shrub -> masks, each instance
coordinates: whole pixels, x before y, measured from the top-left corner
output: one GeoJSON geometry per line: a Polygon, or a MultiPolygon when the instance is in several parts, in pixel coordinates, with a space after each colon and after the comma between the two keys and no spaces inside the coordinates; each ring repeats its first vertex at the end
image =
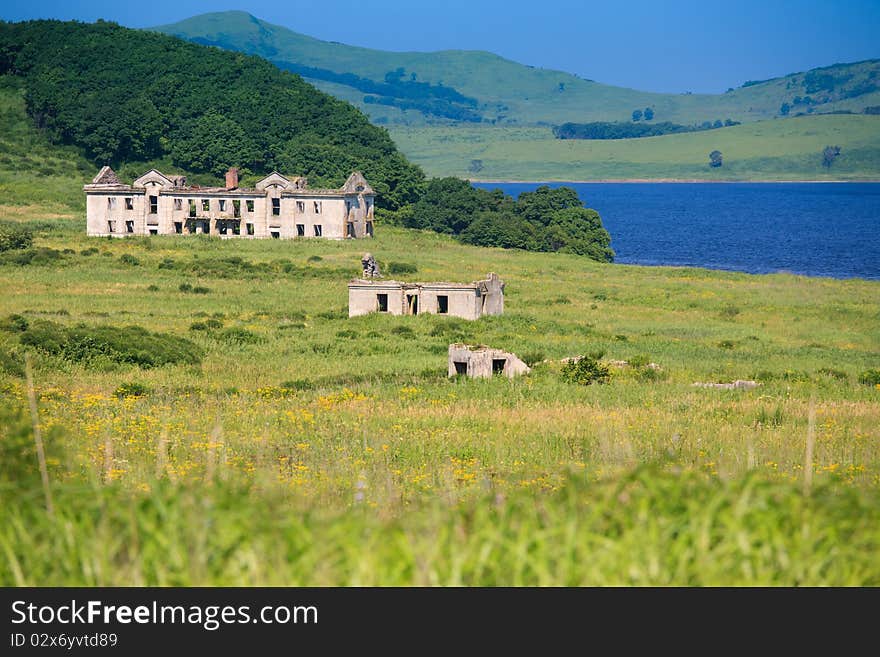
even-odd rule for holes
{"type": "Polygon", "coordinates": [[[848,376],[847,373],[833,368],[824,367],[817,370],[817,373],[823,375],[839,380],[848,380],[848,376]]]}
{"type": "Polygon", "coordinates": [[[136,397],[141,397],[149,394],[151,390],[147,385],[137,382],[122,383],[114,392],[114,394],[117,398],[136,397]]]}
{"type": "Polygon", "coordinates": [[[262,337],[244,328],[238,327],[232,327],[222,331],[218,334],[218,338],[225,342],[232,344],[241,345],[256,344],[263,341],[262,337]]]}
{"type": "Polygon", "coordinates": [[[316,255],[312,255],[306,260],[309,262],[320,262],[324,259],[320,256],[316,255]]]}
{"type": "Polygon", "coordinates": [[[120,262],[127,265],[132,266],[138,266],[141,264],[139,259],[132,255],[127,253],[120,256],[120,262]]]}
{"type": "Polygon", "coordinates": [[[875,386],[880,385],[880,369],[869,369],[861,372],[858,378],[859,383],[866,385],[875,386]]]}
{"type": "Polygon", "coordinates": [[[638,368],[645,367],[650,361],[649,357],[645,355],[641,354],[630,357],[627,362],[630,366],[634,368],[638,368]]]}
{"type": "Polygon", "coordinates": [[[541,351],[531,351],[523,353],[521,358],[530,368],[541,362],[545,359],[545,354],[541,351]]]}
{"type": "Polygon", "coordinates": [[[24,370],[23,363],[17,355],[0,350],[0,371],[10,375],[19,377],[24,376],[24,370]]]}
{"type": "Polygon", "coordinates": [[[13,332],[21,332],[27,330],[29,323],[27,319],[21,315],[17,314],[12,314],[0,322],[0,330],[3,330],[13,332]]]}
{"type": "Polygon", "coordinates": [[[392,262],[394,261],[388,263],[387,270],[387,274],[406,274],[415,273],[419,270],[416,265],[410,263],[400,262],[392,262]]]}
{"type": "Polygon", "coordinates": [[[414,338],[415,334],[413,330],[409,327],[404,325],[393,326],[389,333],[399,336],[405,338],[414,338]]]}
{"type": "Polygon", "coordinates": [[[160,288],[156,285],[155,284],[151,284],[146,288],[148,292],[149,291],[154,292],[159,291],[160,288]]]}
{"type": "Polygon", "coordinates": [[[190,283],[181,283],[178,288],[180,292],[187,293],[192,291],[193,287],[190,283]]]}
{"type": "Polygon", "coordinates": [[[582,385],[589,385],[595,383],[607,383],[610,378],[610,370],[608,366],[601,363],[598,359],[588,355],[584,356],[579,359],[570,361],[564,365],[561,371],[562,379],[567,382],[582,385]]]}
{"type": "Polygon", "coordinates": [[[21,250],[28,249],[32,246],[33,240],[33,231],[29,228],[13,222],[5,222],[0,222],[0,252],[15,250],[21,250]]]}
{"type": "Polygon", "coordinates": [[[49,248],[39,247],[22,250],[18,250],[11,252],[1,253],[0,263],[22,266],[48,264],[63,258],[63,254],[59,251],[49,248]]]}
{"type": "Polygon", "coordinates": [[[98,249],[94,247],[91,247],[81,250],[79,255],[88,256],[94,255],[100,252],[98,249]]]}
{"type": "Polygon", "coordinates": [[[615,340],[623,342],[627,342],[629,337],[623,334],[618,334],[614,336],[615,340]]]}
{"type": "Polygon", "coordinates": [[[171,364],[197,364],[201,362],[202,352],[195,344],[177,335],[150,332],[142,327],[133,325],[124,327],[76,325],[70,328],[48,320],[35,320],[18,336],[21,343],[53,356],[89,365],[101,359],[148,368],[171,364]]]}
{"type": "Polygon", "coordinates": [[[207,325],[203,322],[195,322],[190,325],[189,330],[194,331],[204,331],[208,329],[207,325]]]}
{"type": "Polygon", "coordinates": [[[195,286],[191,290],[193,294],[208,294],[210,291],[210,289],[206,287],[200,286],[195,286]]]}
{"type": "Polygon", "coordinates": [[[213,317],[205,320],[204,324],[206,328],[213,329],[218,329],[223,327],[223,321],[213,317]]]}
{"type": "Polygon", "coordinates": [[[336,337],[346,339],[356,339],[359,334],[353,330],[348,329],[344,330],[341,330],[336,333],[336,337]]]}
{"type": "Polygon", "coordinates": [[[174,269],[176,265],[174,260],[169,257],[165,257],[158,265],[158,269],[174,269]]]}

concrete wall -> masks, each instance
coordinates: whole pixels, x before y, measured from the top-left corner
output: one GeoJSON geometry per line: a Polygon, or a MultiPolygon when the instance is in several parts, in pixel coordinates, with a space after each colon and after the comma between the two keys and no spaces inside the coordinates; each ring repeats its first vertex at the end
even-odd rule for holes
{"type": "Polygon", "coordinates": [[[367,280],[349,283],[349,317],[363,315],[373,312],[379,312],[379,304],[378,295],[382,294],[387,295],[387,313],[393,315],[401,315],[406,314],[405,291],[403,284],[392,282],[382,282],[372,283],[367,280]]]}
{"type": "Polygon", "coordinates": [[[532,371],[526,364],[512,353],[481,346],[471,346],[460,344],[450,344],[448,350],[448,376],[464,375],[473,378],[490,378],[497,374],[512,378],[532,371]],[[496,371],[495,362],[502,366],[496,371]]]}

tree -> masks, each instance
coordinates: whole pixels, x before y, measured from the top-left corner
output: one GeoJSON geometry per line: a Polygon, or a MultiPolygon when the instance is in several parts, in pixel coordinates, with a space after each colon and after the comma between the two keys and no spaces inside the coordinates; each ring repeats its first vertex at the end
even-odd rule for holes
{"type": "Polygon", "coordinates": [[[651,107],[646,107],[644,111],[644,120],[649,121],[653,120],[654,116],[654,111],[651,107]]]}
{"type": "Polygon", "coordinates": [[[642,110],[638,109],[632,112],[632,121],[635,122],[641,120],[642,116],[642,110]]]}
{"type": "Polygon", "coordinates": [[[781,106],[780,107],[780,114],[784,116],[788,115],[790,111],[790,106],[787,102],[783,102],[781,106]]]}
{"type": "Polygon", "coordinates": [[[824,147],[822,154],[823,158],[823,167],[830,168],[836,159],[840,154],[841,150],[841,146],[829,146],[824,147]]]}
{"type": "Polygon", "coordinates": [[[710,167],[717,168],[722,166],[723,162],[723,157],[721,152],[717,150],[713,150],[709,155],[710,161],[710,167]]]}
{"type": "Polygon", "coordinates": [[[595,210],[582,207],[573,207],[554,212],[551,216],[549,224],[544,232],[543,250],[578,254],[602,262],[612,262],[615,254],[610,247],[611,237],[602,224],[600,216],[595,210]]]}
{"type": "Polygon", "coordinates": [[[468,170],[472,173],[476,173],[480,172],[483,168],[483,161],[480,159],[473,159],[470,163],[468,170]]]}
{"type": "Polygon", "coordinates": [[[516,203],[516,212],[528,221],[545,226],[550,223],[556,211],[572,208],[583,208],[583,203],[573,188],[567,187],[561,187],[554,189],[546,185],[542,185],[532,192],[524,192],[520,194],[516,203]]]}
{"type": "Polygon", "coordinates": [[[713,129],[717,129],[723,127],[723,122],[719,119],[718,119],[713,122],[713,129]]]}

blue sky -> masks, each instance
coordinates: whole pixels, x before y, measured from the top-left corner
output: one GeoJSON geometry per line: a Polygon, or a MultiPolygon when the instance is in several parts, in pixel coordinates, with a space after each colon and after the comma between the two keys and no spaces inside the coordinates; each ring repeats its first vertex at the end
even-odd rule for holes
{"type": "Polygon", "coordinates": [[[172,22],[203,12],[240,9],[263,19],[318,38],[389,50],[485,49],[523,63],[566,71],[602,82],[646,90],[677,92],[721,92],[746,80],[767,78],[839,62],[880,58],[880,0],[624,0],[599,2],[567,0],[435,0],[429,3],[416,0],[283,0],[279,3],[217,0],[155,0],[137,4],[116,0],[2,0],[0,15],[5,20],[52,18],[92,21],[100,17],[136,28],[172,22]]]}

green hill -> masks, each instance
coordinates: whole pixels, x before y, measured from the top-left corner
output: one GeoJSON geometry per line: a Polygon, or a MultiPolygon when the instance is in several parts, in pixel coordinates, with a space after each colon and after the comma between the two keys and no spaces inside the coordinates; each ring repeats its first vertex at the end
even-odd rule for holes
{"type": "Polygon", "coordinates": [[[316,86],[363,109],[377,123],[416,125],[454,120],[492,122],[496,124],[557,124],[565,122],[630,121],[634,109],[653,108],[654,120],[690,124],[729,119],[742,122],[763,120],[779,116],[784,103],[788,104],[788,114],[845,111],[861,113],[865,107],[880,105],[880,60],[837,65],[746,85],[723,94],[651,93],[607,85],[566,73],[516,63],[491,53],[479,51],[388,52],[323,41],[262,21],[242,11],[209,13],[152,29],[196,42],[259,55],[283,67],[300,73],[316,86]]]}
{"type": "Polygon", "coordinates": [[[547,127],[457,126],[392,127],[392,136],[409,158],[434,176],[458,176],[484,180],[562,181],[618,179],[781,180],[880,180],[880,116],[852,115],[825,115],[763,121],[714,130],[636,139],[600,140],[558,140],[547,127]],[[822,149],[829,144],[841,146],[840,156],[828,167],[823,166],[822,149]],[[709,167],[709,153],[717,149],[723,153],[723,167],[709,167]]]}
{"type": "Polygon", "coordinates": [[[313,88],[297,76],[280,70],[261,58],[210,48],[158,34],[124,28],[112,23],[100,22],[93,24],[53,21],[33,21],[22,23],[0,23],[0,74],[15,76],[23,94],[27,115],[52,144],[78,147],[94,165],[162,162],[162,166],[213,176],[219,175],[229,166],[240,166],[245,175],[257,175],[274,169],[305,174],[318,184],[339,185],[353,169],[361,169],[378,191],[381,204],[392,209],[416,199],[423,174],[399,153],[385,129],[374,126],[355,108],[313,88]]]}

